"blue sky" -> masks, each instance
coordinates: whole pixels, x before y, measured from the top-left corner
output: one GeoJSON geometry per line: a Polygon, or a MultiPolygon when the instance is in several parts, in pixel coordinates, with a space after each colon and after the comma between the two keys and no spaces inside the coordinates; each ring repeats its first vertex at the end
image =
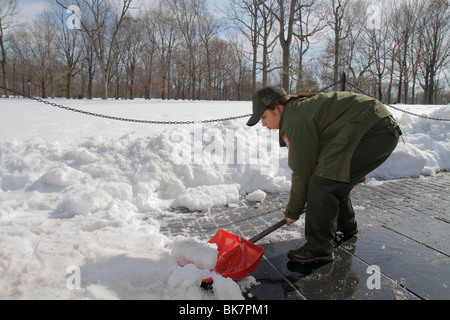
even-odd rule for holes
{"type": "Polygon", "coordinates": [[[21,8],[20,12],[18,16],[19,20],[22,21],[26,21],[33,18],[34,17],[43,11],[46,7],[46,1],[44,0],[18,0],[19,4],[21,8]]]}
{"type": "MultiPolygon", "coordinates": [[[[21,11],[19,15],[19,19],[23,21],[27,21],[25,20],[31,19],[45,10],[47,3],[48,0],[18,0],[21,7],[21,11]]],[[[223,6],[224,3],[227,3],[228,0],[207,0],[214,4],[223,6]]],[[[144,1],[142,0],[136,0],[135,2],[144,1]]],[[[144,0],[147,1],[153,1],[151,0],[144,0]]],[[[54,0],[49,0],[52,1],[54,0]]]]}

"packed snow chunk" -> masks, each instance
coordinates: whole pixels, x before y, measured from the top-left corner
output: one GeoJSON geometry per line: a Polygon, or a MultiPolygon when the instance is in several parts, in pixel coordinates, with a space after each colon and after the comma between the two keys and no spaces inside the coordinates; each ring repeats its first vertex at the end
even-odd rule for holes
{"type": "Polygon", "coordinates": [[[174,271],[170,273],[166,281],[166,285],[164,289],[163,296],[164,299],[179,300],[199,300],[208,299],[209,294],[201,288],[202,279],[210,277],[211,272],[209,271],[200,269],[193,264],[189,264],[182,268],[178,266],[174,271]]]}
{"type": "Polygon", "coordinates": [[[258,202],[262,202],[264,201],[266,197],[266,193],[264,191],[260,190],[257,190],[251,193],[246,196],[246,200],[251,201],[258,202]]]}
{"type": "Polygon", "coordinates": [[[214,270],[215,268],[218,257],[218,252],[217,245],[212,243],[201,243],[189,238],[182,236],[177,236],[174,242],[172,247],[171,254],[172,258],[176,259],[179,264],[183,266],[189,264],[193,264],[201,269],[214,270]]]}
{"type": "Polygon", "coordinates": [[[76,183],[85,181],[89,179],[89,175],[77,170],[67,166],[63,166],[56,168],[52,169],[45,174],[41,178],[41,182],[47,185],[51,186],[62,187],[66,187],[72,185],[76,183]]]}
{"type": "Polygon", "coordinates": [[[239,285],[230,278],[225,278],[217,274],[213,274],[212,279],[213,277],[213,287],[214,293],[217,299],[222,300],[244,300],[239,285]]]}
{"type": "Polygon", "coordinates": [[[58,207],[58,211],[65,212],[67,218],[72,217],[78,215],[87,215],[91,213],[95,213],[105,209],[108,207],[113,199],[110,195],[103,191],[94,189],[91,185],[88,188],[82,189],[77,190],[68,194],[66,197],[58,207]]]}
{"type": "Polygon", "coordinates": [[[76,161],[82,164],[87,164],[95,162],[99,160],[100,158],[96,155],[92,153],[85,148],[80,147],[76,147],[78,148],[68,150],[64,155],[63,157],[65,160],[69,160],[76,161]]]}
{"type": "Polygon", "coordinates": [[[211,209],[209,208],[224,206],[230,203],[234,203],[239,201],[239,196],[240,184],[223,184],[219,185],[201,185],[197,187],[187,189],[176,198],[176,206],[187,208],[192,211],[199,210],[201,211],[211,209]]]}

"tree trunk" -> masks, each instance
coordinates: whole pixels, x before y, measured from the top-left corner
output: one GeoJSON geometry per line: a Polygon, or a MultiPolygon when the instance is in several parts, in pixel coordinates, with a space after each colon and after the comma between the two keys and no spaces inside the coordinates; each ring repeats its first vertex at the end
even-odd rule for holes
{"type": "MultiPolygon", "coordinates": [[[[5,62],[7,61],[6,52],[4,45],[3,34],[3,30],[2,21],[0,17],[0,43],[2,58],[1,63],[2,69],[2,73],[3,85],[8,88],[8,82],[6,68],[7,63],[5,62]]],[[[8,90],[4,89],[4,93],[6,98],[9,98],[9,94],[8,90]]]]}

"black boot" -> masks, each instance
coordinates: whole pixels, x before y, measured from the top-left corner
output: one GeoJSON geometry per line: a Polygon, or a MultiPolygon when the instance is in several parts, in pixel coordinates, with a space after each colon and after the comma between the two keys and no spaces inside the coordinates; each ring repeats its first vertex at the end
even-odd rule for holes
{"type": "Polygon", "coordinates": [[[333,252],[329,255],[321,256],[317,255],[312,252],[307,250],[302,246],[302,247],[293,250],[289,250],[287,255],[293,262],[300,263],[321,262],[329,262],[333,261],[334,257],[333,252]]]}

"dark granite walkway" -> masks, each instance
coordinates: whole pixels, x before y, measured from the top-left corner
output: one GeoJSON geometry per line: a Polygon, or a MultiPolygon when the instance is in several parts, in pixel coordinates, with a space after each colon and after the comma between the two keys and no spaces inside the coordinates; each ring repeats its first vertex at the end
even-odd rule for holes
{"type": "MultiPolygon", "coordinates": [[[[432,177],[423,177],[416,179],[403,179],[358,185],[352,192],[352,200],[357,216],[359,231],[357,236],[345,242],[335,249],[335,261],[327,264],[295,265],[286,256],[287,250],[301,246],[305,241],[303,236],[304,228],[302,219],[289,227],[284,226],[256,243],[265,249],[264,257],[252,274],[259,283],[245,293],[248,299],[284,300],[289,299],[424,299],[450,299],[450,173],[442,173],[432,177]]],[[[161,232],[173,236],[180,234],[208,241],[220,228],[248,239],[280,220],[288,199],[288,194],[269,194],[262,204],[243,201],[235,207],[217,208],[208,212],[180,213],[173,217],[165,217],[162,223],[161,232]]]]}

